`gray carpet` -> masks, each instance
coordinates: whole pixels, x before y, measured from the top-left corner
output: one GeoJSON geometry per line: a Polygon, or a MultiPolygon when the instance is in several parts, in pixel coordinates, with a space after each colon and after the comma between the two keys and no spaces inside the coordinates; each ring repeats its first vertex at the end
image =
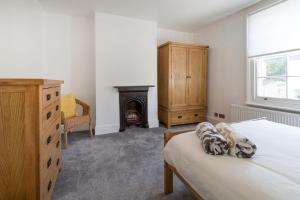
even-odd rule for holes
{"type": "Polygon", "coordinates": [[[52,200],[150,200],[194,200],[193,196],[189,193],[182,183],[176,177],[174,180],[174,193],[167,196],[163,194],[163,161],[161,153],[163,146],[163,132],[167,129],[161,128],[145,129],[137,128],[129,129],[124,132],[97,136],[91,139],[87,133],[83,132],[70,134],[69,145],[68,149],[63,149],[63,168],[56,184],[52,200]]]}

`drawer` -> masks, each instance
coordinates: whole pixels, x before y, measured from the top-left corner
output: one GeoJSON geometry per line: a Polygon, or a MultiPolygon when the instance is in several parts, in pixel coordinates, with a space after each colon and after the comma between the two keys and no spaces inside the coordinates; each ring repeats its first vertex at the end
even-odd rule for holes
{"type": "Polygon", "coordinates": [[[58,99],[60,99],[60,87],[53,87],[51,88],[46,88],[42,89],[42,107],[44,108],[51,104],[53,102],[57,100],[58,99]]]}
{"type": "Polygon", "coordinates": [[[59,117],[57,117],[57,118],[53,120],[53,122],[49,125],[47,129],[42,130],[40,137],[40,145],[42,149],[45,148],[47,148],[56,138],[60,136],[61,131],[60,126],[61,122],[61,118],[59,117]]]}
{"type": "Polygon", "coordinates": [[[45,177],[41,179],[40,190],[41,199],[46,200],[50,200],[54,189],[57,178],[59,171],[59,167],[52,167],[49,171],[49,173],[45,177]]]}
{"type": "MultiPolygon", "coordinates": [[[[48,174],[50,169],[54,166],[57,161],[57,159],[61,157],[61,142],[60,117],[57,117],[51,124],[48,128],[43,130],[40,136],[40,163],[41,177],[43,178],[48,174]]],[[[59,165],[60,163],[62,161],[59,161],[59,165]]]]}
{"type": "Polygon", "coordinates": [[[48,176],[54,168],[60,168],[61,164],[61,152],[60,145],[61,141],[60,138],[57,137],[47,149],[41,150],[40,166],[40,170],[41,178],[44,178],[48,176]]]}
{"type": "Polygon", "coordinates": [[[177,124],[181,124],[194,123],[200,122],[205,120],[205,111],[203,110],[192,110],[188,111],[181,111],[171,112],[171,123],[175,125],[177,124]]]}
{"type": "Polygon", "coordinates": [[[61,114],[60,104],[60,100],[58,99],[47,107],[42,111],[42,126],[45,131],[45,129],[48,130],[50,125],[51,124],[52,124],[55,119],[60,118],[61,114]]]}

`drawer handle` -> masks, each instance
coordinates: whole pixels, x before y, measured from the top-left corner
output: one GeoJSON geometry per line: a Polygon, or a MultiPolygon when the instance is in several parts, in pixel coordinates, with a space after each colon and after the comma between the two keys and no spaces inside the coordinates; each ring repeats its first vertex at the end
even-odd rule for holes
{"type": "Polygon", "coordinates": [[[52,159],[50,157],[47,163],[47,168],[49,168],[50,167],[52,163],[52,159]]]}
{"type": "Polygon", "coordinates": [[[60,110],[59,109],[59,105],[56,106],[56,111],[60,110]]]}
{"type": "Polygon", "coordinates": [[[178,119],[181,119],[182,117],[183,116],[178,116],[178,119]]]}
{"type": "Polygon", "coordinates": [[[56,130],[60,129],[59,128],[59,124],[56,125],[56,130]]]}
{"type": "Polygon", "coordinates": [[[47,94],[46,98],[48,102],[51,98],[51,94],[47,94]]]}
{"type": "Polygon", "coordinates": [[[49,145],[52,139],[52,137],[50,135],[47,139],[47,145],[49,145]]]}
{"type": "Polygon", "coordinates": [[[58,166],[60,162],[60,159],[58,157],[56,164],[58,166]]]}
{"type": "Polygon", "coordinates": [[[51,117],[52,113],[50,112],[48,112],[47,115],[47,120],[51,117]]]}
{"type": "Polygon", "coordinates": [[[59,148],[60,142],[61,141],[57,141],[56,146],[56,148],[59,148]]]}
{"type": "Polygon", "coordinates": [[[59,94],[59,91],[56,91],[56,95],[58,98],[59,94]]]}
{"type": "Polygon", "coordinates": [[[197,115],[199,114],[194,114],[195,117],[199,116],[197,115]]]}
{"type": "Polygon", "coordinates": [[[50,189],[51,190],[52,185],[52,181],[50,180],[48,183],[47,189],[49,193],[50,189]]]}

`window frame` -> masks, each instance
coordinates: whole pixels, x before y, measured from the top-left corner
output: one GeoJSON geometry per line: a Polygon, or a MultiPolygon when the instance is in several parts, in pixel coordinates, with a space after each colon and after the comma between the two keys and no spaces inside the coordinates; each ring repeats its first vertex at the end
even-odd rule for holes
{"type": "MultiPolygon", "coordinates": [[[[272,53],[264,55],[249,57],[247,59],[247,98],[246,103],[247,105],[251,105],[265,107],[274,108],[283,110],[294,111],[300,112],[300,100],[284,98],[266,97],[261,97],[257,95],[257,77],[256,64],[255,60],[258,58],[269,57],[274,57],[294,52],[299,51],[300,49],[295,49],[287,51],[272,53]]],[[[287,83],[287,95],[288,97],[288,80],[287,83]]],[[[293,76],[288,76],[286,73],[286,77],[291,77],[293,76]]]]}
{"type": "Polygon", "coordinates": [[[298,100],[289,99],[271,98],[269,97],[266,99],[262,97],[258,97],[256,92],[257,88],[255,77],[254,62],[252,62],[254,57],[260,57],[265,56],[282,53],[287,53],[293,51],[300,51],[300,47],[297,49],[290,49],[285,51],[277,52],[271,52],[267,54],[261,55],[257,55],[249,57],[249,42],[248,38],[249,28],[249,16],[262,11],[269,8],[277,5],[288,0],[279,0],[272,3],[262,4],[262,6],[254,10],[250,10],[247,17],[246,22],[246,100],[245,104],[252,106],[276,110],[280,110],[289,112],[300,113],[300,101],[298,100]]]}

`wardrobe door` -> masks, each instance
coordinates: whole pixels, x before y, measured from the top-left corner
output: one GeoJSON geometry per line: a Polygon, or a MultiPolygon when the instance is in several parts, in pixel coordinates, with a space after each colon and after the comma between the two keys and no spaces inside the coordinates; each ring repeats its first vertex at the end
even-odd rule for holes
{"type": "Polygon", "coordinates": [[[171,56],[172,64],[171,62],[172,69],[171,74],[171,89],[172,87],[171,94],[171,107],[180,107],[187,106],[187,74],[188,54],[188,50],[186,47],[174,46],[173,46],[171,50],[171,56]]]}
{"type": "Polygon", "coordinates": [[[188,76],[188,104],[191,106],[199,106],[204,107],[206,103],[206,68],[205,59],[204,55],[205,51],[204,49],[196,48],[190,48],[189,51],[189,55],[188,76]]]}
{"type": "Polygon", "coordinates": [[[157,69],[158,75],[158,104],[166,108],[169,106],[169,77],[171,77],[169,71],[169,46],[167,45],[158,49],[158,71],[157,69]]]}

